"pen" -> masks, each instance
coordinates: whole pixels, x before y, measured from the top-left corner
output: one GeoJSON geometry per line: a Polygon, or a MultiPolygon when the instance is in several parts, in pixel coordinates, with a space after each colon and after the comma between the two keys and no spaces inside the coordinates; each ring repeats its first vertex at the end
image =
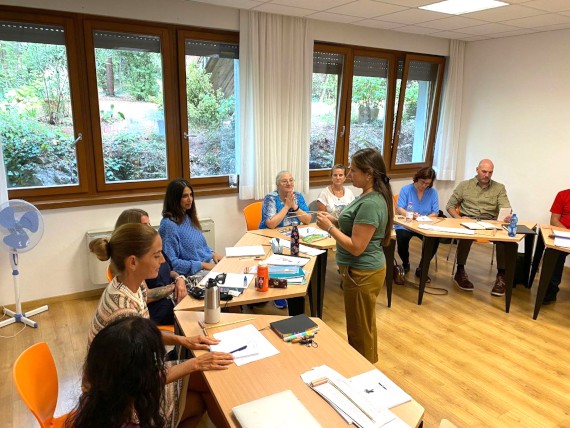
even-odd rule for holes
{"type": "Polygon", "coordinates": [[[243,346],[232,351],[230,351],[230,353],[234,353],[236,352],[245,350],[247,347],[247,345],[243,346]]]}
{"type": "Polygon", "coordinates": [[[247,280],[247,276],[244,276],[244,288],[247,288],[248,283],[247,280]]]}
{"type": "Polygon", "coordinates": [[[378,382],[378,383],[384,390],[388,390],[387,389],[382,383],[378,382]]]}

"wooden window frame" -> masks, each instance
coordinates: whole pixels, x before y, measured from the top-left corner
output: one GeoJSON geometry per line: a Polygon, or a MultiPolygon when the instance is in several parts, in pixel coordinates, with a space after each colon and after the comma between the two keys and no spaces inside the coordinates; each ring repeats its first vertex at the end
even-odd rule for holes
{"type": "MultiPolygon", "coordinates": [[[[348,158],[350,139],[350,106],[352,98],[353,65],[355,56],[365,56],[382,58],[389,60],[388,83],[386,101],[385,124],[383,148],[383,157],[385,161],[389,176],[396,178],[408,177],[416,172],[419,168],[432,165],[435,146],[435,139],[439,114],[444,69],[445,65],[445,57],[410,53],[348,45],[331,44],[323,42],[315,42],[313,51],[339,53],[344,55],[344,59],[341,83],[342,87],[339,92],[340,99],[337,113],[335,154],[334,163],[348,164],[348,158]],[[439,66],[435,87],[434,97],[430,112],[428,137],[425,162],[396,165],[396,159],[398,147],[398,134],[401,124],[405,90],[410,61],[424,61],[434,63],[439,66]],[[400,61],[404,61],[404,67],[397,107],[395,102],[398,76],[398,65],[400,61]],[[343,136],[342,132],[342,126],[346,128],[343,136]]],[[[312,186],[327,184],[330,182],[330,169],[310,170],[310,182],[312,186]]]]}

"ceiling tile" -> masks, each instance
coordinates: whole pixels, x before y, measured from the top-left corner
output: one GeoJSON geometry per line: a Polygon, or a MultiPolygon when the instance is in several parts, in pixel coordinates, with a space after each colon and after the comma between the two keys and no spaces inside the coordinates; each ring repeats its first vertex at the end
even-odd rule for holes
{"type": "Polygon", "coordinates": [[[561,24],[565,24],[570,22],[570,17],[560,15],[552,14],[546,14],[542,15],[518,19],[509,20],[502,22],[505,24],[522,27],[529,28],[541,27],[561,24]]]}
{"type": "Polygon", "coordinates": [[[364,19],[366,20],[361,20],[357,22],[356,21],[356,25],[369,27],[383,29],[392,29],[400,27],[402,27],[402,24],[397,23],[389,22],[373,19],[364,19]]]}
{"type": "Polygon", "coordinates": [[[437,32],[430,34],[430,36],[442,38],[455,39],[460,39],[471,36],[471,35],[459,32],[451,31],[443,31],[441,32],[437,32]]]}
{"type": "Polygon", "coordinates": [[[479,26],[465,27],[461,29],[461,32],[474,35],[481,35],[492,34],[511,31],[515,31],[519,29],[519,28],[502,24],[496,23],[490,23],[482,25],[479,26]]]}
{"type": "Polygon", "coordinates": [[[537,27],[533,28],[536,30],[543,31],[553,31],[558,30],[569,29],[570,27],[570,23],[567,23],[563,24],[558,24],[549,26],[537,27]]]}
{"type": "Polygon", "coordinates": [[[279,5],[270,3],[264,3],[254,8],[254,10],[264,12],[276,14],[292,16],[301,17],[314,13],[314,10],[304,9],[294,7],[286,6],[279,5]]]}
{"type": "Polygon", "coordinates": [[[382,19],[393,22],[398,22],[404,24],[415,24],[442,18],[449,16],[445,14],[417,9],[408,9],[406,10],[382,16],[382,19]]]}
{"type": "Polygon", "coordinates": [[[566,0],[532,0],[523,4],[526,6],[542,10],[549,12],[553,12],[570,11],[570,1],[566,0]]]}
{"type": "Polygon", "coordinates": [[[497,33],[492,33],[487,35],[488,37],[493,38],[497,38],[508,37],[517,36],[536,33],[539,32],[532,29],[525,28],[523,29],[519,29],[514,31],[510,31],[497,33]]]}
{"type": "Polygon", "coordinates": [[[303,0],[273,0],[269,3],[282,5],[286,6],[297,7],[319,11],[325,11],[332,8],[353,2],[355,0],[309,0],[311,1],[303,0]]]}
{"type": "MultiPolygon", "coordinates": [[[[307,18],[320,20],[336,22],[345,23],[353,23],[361,20],[361,18],[352,16],[338,14],[326,12],[318,12],[311,15],[307,16],[307,18]]],[[[360,21],[359,23],[358,25],[360,25],[360,21]]]]}
{"type": "Polygon", "coordinates": [[[396,29],[394,29],[394,31],[410,33],[417,34],[423,34],[425,35],[433,33],[439,31],[431,28],[427,28],[418,26],[404,26],[396,29]]]}
{"type": "Polygon", "coordinates": [[[373,18],[407,9],[403,7],[369,0],[358,0],[348,4],[327,10],[330,12],[337,13],[365,18],[373,18]]]}
{"type": "Polygon", "coordinates": [[[489,40],[490,38],[486,36],[467,36],[469,37],[465,37],[458,40],[460,40],[468,42],[473,41],[489,40]]]}
{"type": "Polygon", "coordinates": [[[519,5],[508,5],[510,6],[499,7],[482,11],[474,12],[465,14],[461,16],[493,22],[497,22],[502,21],[533,16],[543,14],[544,12],[531,8],[519,5]]]}
{"type": "Polygon", "coordinates": [[[403,6],[406,7],[415,8],[420,6],[424,6],[435,2],[439,0],[377,0],[386,3],[403,6]]]}
{"type": "Polygon", "coordinates": [[[247,0],[195,0],[196,2],[201,3],[205,3],[213,5],[244,9],[250,9],[263,3],[263,1],[247,0]]]}
{"type": "Polygon", "coordinates": [[[440,19],[422,23],[422,26],[442,30],[452,30],[472,26],[485,24],[487,22],[483,21],[459,16],[452,16],[452,17],[440,19]]]}

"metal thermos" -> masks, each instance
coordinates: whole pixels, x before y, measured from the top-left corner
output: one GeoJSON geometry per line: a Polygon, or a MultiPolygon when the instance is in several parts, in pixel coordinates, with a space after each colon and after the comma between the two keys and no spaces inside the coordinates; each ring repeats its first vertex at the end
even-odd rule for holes
{"type": "Polygon", "coordinates": [[[210,278],[207,283],[205,295],[204,318],[205,323],[212,324],[218,323],[220,320],[220,315],[221,311],[220,304],[220,293],[219,288],[215,279],[210,278]]]}

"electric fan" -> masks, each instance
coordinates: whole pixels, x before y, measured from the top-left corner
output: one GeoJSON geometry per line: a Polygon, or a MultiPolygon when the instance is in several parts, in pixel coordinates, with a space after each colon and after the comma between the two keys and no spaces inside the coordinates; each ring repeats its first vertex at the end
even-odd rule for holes
{"type": "Polygon", "coordinates": [[[19,292],[19,282],[18,259],[19,254],[30,250],[35,247],[40,240],[43,234],[43,221],[40,213],[35,206],[23,200],[10,200],[0,205],[0,248],[4,249],[8,252],[12,269],[14,288],[16,312],[4,308],[4,313],[12,317],[7,320],[0,322],[0,328],[12,324],[16,322],[20,322],[32,327],[37,328],[37,323],[27,317],[49,310],[47,305],[22,314],[19,292]]]}

